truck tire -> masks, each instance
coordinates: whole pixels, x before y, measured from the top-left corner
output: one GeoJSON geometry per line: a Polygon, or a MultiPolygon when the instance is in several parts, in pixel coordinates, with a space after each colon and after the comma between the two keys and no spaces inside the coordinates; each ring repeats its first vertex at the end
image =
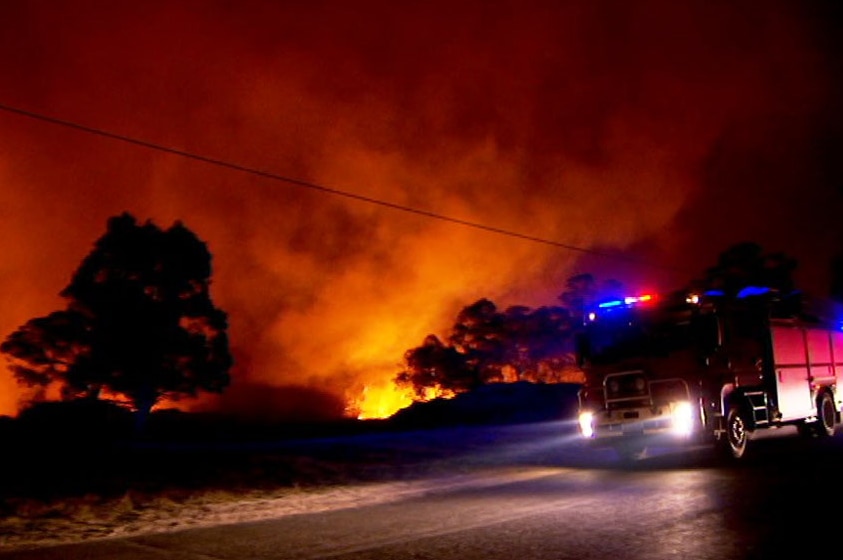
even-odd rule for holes
{"type": "Polygon", "coordinates": [[[816,434],[821,437],[829,437],[834,435],[836,422],[836,412],[833,400],[828,391],[824,391],[817,397],[817,420],[815,427],[816,434]]]}
{"type": "Polygon", "coordinates": [[[745,456],[750,432],[745,416],[739,407],[730,407],[726,421],[726,433],[721,442],[724,452],[733,459],[740,459],[745,456]]]}

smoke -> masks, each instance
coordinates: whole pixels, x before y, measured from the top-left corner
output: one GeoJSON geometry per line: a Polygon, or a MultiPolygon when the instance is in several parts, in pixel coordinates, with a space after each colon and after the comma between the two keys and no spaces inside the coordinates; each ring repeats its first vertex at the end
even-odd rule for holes
{"type": "MultiPolygon", "coordinates": [[[[789,233],[798,230],[787,208],[771,210],[782,227],[773,227],[762,217],[774,196],[794,204],[798,192],[811,193],[799,209],[823,208],[808,228],[832,248],[841,235],[830,209],[842,201],[833,173],[810,172],[840,138],[836,52],[821,3],[593,2],[148,2],[141,5],[94,2],[4,2],[0,10],[0,102],[422,212],[407,212],[215,166],[0,112],[0,230],[5,258],[0,266],[1,334],[63,305],[57,296],[112,215],[125,211],[167,227],[178,218],[207,242],[214,256],[213,299],[230,314],[230,334],[236,360],[232,398],[207,401],[234,410],[247,409],[251,385],[312,391],[350,403],[371,387],[389,385],[405,350],[448,328],[458,309],[484,296],[500,304],[553,305],[567,277],[580,272],[600,272],[647,288],[685,280],[712,262],[727,244],[747,238],[809,258],[817,248],[789,233]],[[667,276],[663,267],[650,269],[430,218],[423,213],[439,214],[600,252],[628,255],[689,271],[685,277],[667,276]]],[[[10,375],[0,375],[0,413],[15,413],[19,393],[10,375]]]]}

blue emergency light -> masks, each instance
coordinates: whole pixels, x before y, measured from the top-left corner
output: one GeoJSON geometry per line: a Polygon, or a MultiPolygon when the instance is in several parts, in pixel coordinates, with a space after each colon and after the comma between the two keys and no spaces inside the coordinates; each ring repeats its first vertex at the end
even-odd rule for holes
{"type": "Polygon", "coordinates": [[[639,303],[646,303],[654,298],[649,293],[642,296],[630,296],[620,299],[614,299],[597,304],[598,309],[611,309],[617,307],[630,307],[639,303]]]}
{"type": "Polygon", "coordinates": [[[738,298],[743,298],[762,295],[769,293],[772,290],[768,287],[748,286],[738,292],[736,296],[738,298]]]}

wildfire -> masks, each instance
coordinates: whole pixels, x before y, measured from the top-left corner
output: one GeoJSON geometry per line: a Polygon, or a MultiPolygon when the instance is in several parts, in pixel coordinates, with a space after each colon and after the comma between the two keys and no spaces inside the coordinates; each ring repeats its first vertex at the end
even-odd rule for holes
{"type": "Polygon", "coordinates": [[[353,400],[349,407],[349,411],[359,419],[381,419],[390,417],[397,411],[410,405],[413,401],[411,391],[399,387],[393,383],[387,383],[378,385],[366,385],[357,399],[353,400]]]}
{"type": "MultiPolygon", "coordinates": [[[[232,386],[223,393],[158,406],[280,416],[385,418],[418,400],[448,397],[442,394],[412,396],[391,383],[397,360],[431,333],[445,333],[462,307],[487,296],[501,306],[555,305],[568,277],[586,271],[626,282],[684,281],[736,238],[779,245],[782,236],[760,236],[796,202],[830,199],[828,179],[817,166],[839,116],[836,42],[821,40],[830,29],[800,2],[782,3],[759,22],[755,12],[724,2],[635,3],[607,27],[602,3],[550,2],[514,11],[509,3],[484,3],[482,25],[475,22],[473,2],[378,3],[383,12],[378,20],[341,2],[265,2],[256,10],[220,0],[197,3],[101,3],[109,9],[79,10],[76,2],[0,2],[0,102],[0,193],[6,213],[0,223],[3,257],[0,263],[0,340],[30,319],[65,307],[60,293],[111,217],[125,211],[165,226],[178,220],[196,234],[213,254],[213,301],[228,314],[230,346],[236,354],[232,386]],[[762,176],[745,182],[746,161],[770,162],[762,176]],[[714,208],[736,229],[722,228],[708,218],[714,208]],[[741,36],[744,48],[705,37],[741,36]],[[784,207],[757,211],[767,201],[791,201],[784,207]],[[671,262],[673,271],[645,268],[646,263],[671,262]],[[628,95],[617,96],[617,83],[629,84],[628,95]]],[[[0,365],[0,415],[16,414],[24,395],[11,370],[0,365]]],[[[836,252],[837,231],[805,242],[790,238],[783,251],[809,246],[817,256],[836,252]]],[[[836,224],[833,204],[823,204],[813,224],[836,224]]],[[[821,258],[807,274],[825,275],[821,258]]]]}
{"type": "MultiPolygon", "coordinates": [[[[358,398],[353,399],[348,408],[349,412],[358,419],[381,419],[390,417],[398,411],[412,404],[414,400],[412,390],[402,388],[393,383],[377,385],[365,385],[358,398]]],[[[456,395],[453,391],[436,388],[427,388],[423,397],[415,399],[425,402],[438,398],[450,399],[456,395]]]]}

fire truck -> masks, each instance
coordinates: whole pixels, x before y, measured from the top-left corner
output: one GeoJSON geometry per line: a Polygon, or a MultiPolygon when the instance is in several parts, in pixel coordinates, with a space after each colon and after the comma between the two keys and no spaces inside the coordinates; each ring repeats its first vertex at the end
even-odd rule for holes
{"type": "Polygon", "coordinates": [[[732,459],[744,459],[751,441],[770,431],[790,426],[804,436],[815,438],[832,437],[841,421],[843,391],[837,382],[843,379],[843,333],[839,324],[820,313],[806,312],[805,298],[796,292],[785,296],[768,288],[748,287],[731,296],[714,291],[699,295],[676,293],[663,297],[643,295],[600,302],[585,313],[583,327],[576,340],[578,359],[587,379],[578,394],[578,417],[580,433],[592,445],[613,447],[624,460],[641,458],[649,447],[710,444],[732,459]]]}

